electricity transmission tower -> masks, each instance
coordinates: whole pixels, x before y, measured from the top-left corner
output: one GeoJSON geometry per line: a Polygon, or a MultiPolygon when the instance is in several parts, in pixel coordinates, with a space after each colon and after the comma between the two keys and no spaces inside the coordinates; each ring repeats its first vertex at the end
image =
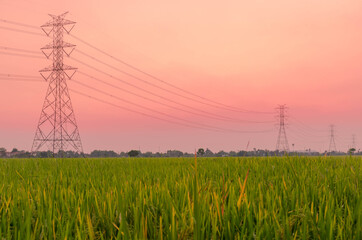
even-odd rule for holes
{"type": "Polygon", "coordinates": [[[48,37],[52,37],[53,41],[40,49],[48,59],[52,56],[52,65],[41,70],[40,73],[45,80],[50,82],[48,88],[37,127],[32,147],[32,152],[36,152],[42,150],[50,150],[55,154],[60,151],[73,150],[79,153],[83,152],[81,141],[67,85],[67,80],[70,80],[76,71],[76,68],[64,64],[63,61],[64,54],[69,57],[71,53],[74,49],[75,45],[63,41],[64,32],[68,34],[73,29],[75,22],[68,20],[64,18],[67,13],[57,16],[49,14],[52,19],[41,27],[48,37]]]}
{"type": "Polygon", "coordinates": [[[355,138],[355,134],[353,134],[352,137],[352,143],[350,147],[351,148],[357,149],[356,148],[356,143],[355,138]]]}
{"type": "Polygon", "coordinates": [[[279,105],[279,107],[277,107],[278,112],[279,126],[279,132],[277,140],[276,150],[279,151],[289,152],[289,146],[287,138],[285,129],[286,107],[285,105],[279,105]]]}
{"type": "Polygon", "coordinates": [[[329,150],[330,154],[332,152],[337,152],[335,141],[334,130],[334,125],[330,125],[330,139],[329,150]]]}

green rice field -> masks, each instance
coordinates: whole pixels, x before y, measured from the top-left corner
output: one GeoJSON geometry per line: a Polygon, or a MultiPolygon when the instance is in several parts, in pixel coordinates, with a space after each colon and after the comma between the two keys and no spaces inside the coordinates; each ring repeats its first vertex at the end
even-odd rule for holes
{"type": "Polygon", "coordinates": [[[200,158],[150,158],[59,159],[0,159],[0,239],[161,239],[362,239],[361,157],[291,157],[200,158]]]}

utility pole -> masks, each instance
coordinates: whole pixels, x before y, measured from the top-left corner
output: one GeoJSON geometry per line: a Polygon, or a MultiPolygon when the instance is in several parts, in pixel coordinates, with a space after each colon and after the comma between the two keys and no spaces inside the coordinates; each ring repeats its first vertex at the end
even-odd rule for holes
{"type": "Polygon", "coordinates": [[[337,152],[335,141],[334,130],[334,125],[330,125],[330,140],[329,149],[329,153],[333,152],[337,152]]]}
{"type": "Polygon", "coordinates": [[[289,151],[289,147],[285,129],[286,108],[287,109],[285,105],[280,105],[276,108],[278,111],[278,116],[277,116],[279,120],[279,132],[277,140],[276,149],[278,151],[290,152],[289,151]]]}
{"type": "Polygon", "coordinates": [[[40,49],[48,59],[52,56],[52,65],[39,71],[41,75],[49,84],[45,99],[36,131],[32,147],[32,153],[42,150],[49,150],[56,154],[60,151],[73,150],[79,153],[83,152],[82,145],[68,89],[67,82],[75,73],[77,69],[73,67],[65,65],[63,61],[64,54],[69,57],[75,47],[75,45],[63,41],[63,37],[64,33],[69,34],[76,22],[65,19],[67,12],[57,16],[49,14],[52,19],[41,27],[48,37],[52,37],[53,41],[40,49]]]}

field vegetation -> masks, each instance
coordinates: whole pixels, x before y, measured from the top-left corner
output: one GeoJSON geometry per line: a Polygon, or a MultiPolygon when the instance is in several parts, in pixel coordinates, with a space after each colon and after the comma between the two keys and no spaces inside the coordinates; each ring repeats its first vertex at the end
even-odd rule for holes
{"type": "Polygon", "coordinates": [[[248,157],[200,158],[196,161],[192,158],[121,158],[85,159],[0,159],[0,239],[177,239],[362,239],[361,224],[362,203],[361,198],[361,157],[248,157]]]}

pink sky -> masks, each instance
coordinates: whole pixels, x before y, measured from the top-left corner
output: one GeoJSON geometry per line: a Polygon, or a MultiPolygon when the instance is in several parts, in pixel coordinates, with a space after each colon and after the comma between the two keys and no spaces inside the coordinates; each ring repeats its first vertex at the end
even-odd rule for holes
{"type": "MultiPolygon", "coordinates": [[[[278,104],[287,104],[289,116],[287,134],[290,145],[294,143],[296,149],[312,148],[321,152],[329,148],[328,126],[335,123],[337,149],[345,151],[351,142],[352,134],[356,134],[357,144],[362,135],[361,91],[362,87],[362,2],[349,0],[259,1],[168,1],[164,0],[144,1],[108,1],[80,0],[76,1],[0,0],[0,18],[39,26],[49,20],[48,13],[57,14],[69,11],[68,19],[78,22],[72,33],[103,50],[171,83],[198,94],[232,106],[260,111],[273,111],[278,104]]],[[[276,148],[277,127],[273,123],[259,124],[231,123],[195,116],[154,104],[93,81],[78,73],[74,79],[148,107],[181,118],[223,128],[242,130],[274,130],[264,134],[250,134],[197,130],[162,122],[96,102],[83,96],[72,94],[73,104],[85,152],[95,149],[112,149],[118,151],[126,151],[139,148],[143,151],[178,149],[190,152],[199,147],[209,148],[213,151],[226,150],[243,150],[250,139],[250,148],[276,148]]],[[[13,82],[0,80],[0,146],[30,150],[47,86],[47,82],[13,82]]],[[[74,52],[73,56],[116,76],[161,95],[194,107],[232,118],[266,121],[276,120],[274,115],[252,114],[242,114],[219,110],[189,101],[147,86],[74,52]]],[[[38,71],[51,63],[46,60],[0,55],[0,73],[38,75],[38,71]]],[[[0,29],[0,46],[37,50],[49,42],[49,38],[12,32],[0,29]]],[[[65,63],[77,67],[82,71],[139,94],[145,94],[86,67],[70,59],[66,59],[65,63]]],[[[77,48],[123,70],[136,73],[66,35],[65,40],[76,44],[77,48]]],[[[69,87],[126,107],[131,106],[87,89],[69,81],[69,87]]],[[[30,29],[13,26],[0,22],[0,26],[35,31],[30,29]]]]}

